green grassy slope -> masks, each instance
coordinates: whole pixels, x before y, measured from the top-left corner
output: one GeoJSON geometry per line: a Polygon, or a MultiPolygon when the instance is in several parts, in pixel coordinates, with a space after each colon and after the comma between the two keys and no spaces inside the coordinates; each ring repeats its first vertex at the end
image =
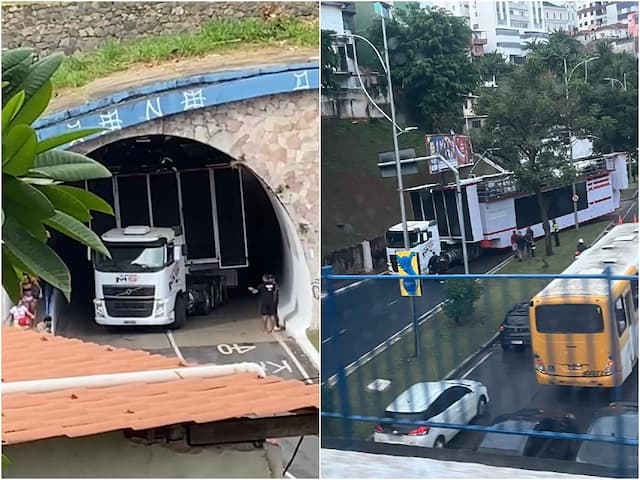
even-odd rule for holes
{"type": "MultiPolygon", "coordinates": [[[[321,155],[322,221],[322,257],[331,251],[381,235],[389,226],[400,221],[400,210],[395,177],[382,179],[377,166],[377,153],[394,150],[391,124],[385,120],[353,123],[349,120],[322,119],[321,155]]],[[[404,134],[399,137],[400,148],[414,147],[418,156],[425,156],[424,132],[416,131],[404,134]]],[[[427,182],[426,165],[422,162],[419,175],[404,175],[405,187],[427,182]]],[[[407,216],[411,217],[410,205],[407,197],[407,216]]]]}

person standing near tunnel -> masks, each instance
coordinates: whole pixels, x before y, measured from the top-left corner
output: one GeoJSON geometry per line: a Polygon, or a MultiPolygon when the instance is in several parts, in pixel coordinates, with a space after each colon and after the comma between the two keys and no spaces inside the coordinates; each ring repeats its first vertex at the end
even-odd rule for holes
{"type": "Polygon", "coordinates": [[[259,303],[260,314],[262,317],[264,333],[272,333],[275,325],[276,330],[280,330],[279,321],[277,312],[279,297],[279,288],[272,274],[264,274],[262,277],[262,282],[257,288],[251,287],[247,287],[252,294],[260,294],[259,303]]]}

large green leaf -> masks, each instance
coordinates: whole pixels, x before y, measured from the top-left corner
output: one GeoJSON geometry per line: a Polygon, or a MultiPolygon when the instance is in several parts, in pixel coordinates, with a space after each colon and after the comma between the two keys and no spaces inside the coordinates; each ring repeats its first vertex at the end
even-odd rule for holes
{"type": "Polygon", "coordinates": [[[85,225],[69,215],[57,210],[55,215],[45,220],[45,224],[55,229],[69,237],[109,257],[110,259],[110,254],[98,236],[85,225]]]}
{"type": "Polygon", "coordinates": [[[36,188],[16,178],[6,174],[2,174],[3,199],[3,207],[7,216],[26,214],[31,218],[40,220],[52,216],[55,212],[53,206],[46,196],[36,188]]]}
{"type": "Polygon", "coordinates": [[[33,96],[26,101],[11,123],[16,124],[25,124],[30,125],[38,119],[48,106],[52,95],[52,85],[51,81],[47,81],[33,96]]]}
{"type": "Polygon", "coordinates": [[[87,137],[94,134],[99,133],[105,129],[99,128],[88,128],[84,129],[72,130],[56,136],[47,138],[39,142],[38,149],[38,153],[42,153],[72,142],[79,139],[87,137]]]}
{"type": "Polygon", "coordinates": [[[4,246],[8,253],[14,256],[32,271],[36,272],[39,277],[52,286],[62,291],[66,298],[70,301],[71,288],[70,273],[67,267],[57,254],[44,243],[32,236],[11,219],[7,218],[3,226],[2,231],[4,246]]]}
{"type": "Polygon", "coordinates": [[[18,176],[26,174],[33,166],[36,157],[37,141],[37,136],[35,131],[28,125],[19,124],[9,129],[2,142],[3,151],[2,155],[3,171],[9,174],[18,176]]]}
{"type": "Polygon", "coordinates": [[[3,89],[2,102],[4,108],[9,99],[24,89],[22,87],[32,64],[32,58],[28,57],[21,62],[8,70],[3,69],[2,74],[3,80],[8,81],[9,85],[3,89]]]}
{"type": "Polygon", "coordinates": [[[40,60],[33,65],[23,85],[23,88],[26,94],[26,98],[30,98],[50,80],[62,63],[64,56],[62,53],[55,53],[40,60]]]}
{"type": "Polygon", "coordinates": [[[113,208],[104,200],[95,194],[84,189],[65,185],[61,185],[57,188],[72,195],[84,204],[88,209],[114,216],[113,208]]]}
{"type": "Polygon", "coordinates": [[[16,302],[19,300],[21,291],[21,280],[12,263],[6,253],[6,251],[3,247],[2,252],[2,285],[12,301],[16,302]]]}
{"type": "Polygon", "coordinates": [[[95,162],[93,163],[69,164],[35,168],[30,171],[30,175],[37,176],[41,176],[60,181],[69,182],[105,178],[111,177],[111,173],[101,164],[95,162]]]}
{"type": "Polygon", "coordinates": [[[10,98],[2,110],[2,131],[5,131],[9,124],[18,113],[24,102],[25,98],[25,92],[21,91],[10,98]]]}
{"type": "Polygon", "coordinates": [[[39,154],[36,159],[34,166],[36,168],[65,165],[94,164],[96,162],[90,158],[78,153],[59,150],[51,150],[39,154]]]}
{"type": "Polygon", "coordinates": [[[73,195],[63,190],[61,186],[53,185],[47,186],[38,186],[37,188],[46,195],[53,205],[55,209],[66,213],[84,223],[90,221],[91,217],[89,210],[82,202],[73,195]]]}
{"type": "Polygon", "coordinates": [[[2,72],[4,77],[5,72],[18,64],[31,57],[33,53],[33,49],[29,48],[20,48],[4,51],[2,52],[1,61],[2,72]]]}

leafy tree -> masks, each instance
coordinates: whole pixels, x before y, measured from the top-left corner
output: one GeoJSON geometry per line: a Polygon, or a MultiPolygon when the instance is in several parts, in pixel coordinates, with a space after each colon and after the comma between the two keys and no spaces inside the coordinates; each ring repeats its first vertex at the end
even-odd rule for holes
{"type": "Polygon", "coordinates": [[[446,300],[443,308],[447,316],[455,321],[456,324],[460,324],[462,318],[467,318],[474,312],[474,303],[480,296],[482,289],[479,283],[474,280],[452,280],[447,282],[445,289],[445,296],[446,300]]]}
{"type": "Polygon", "coordinates": [[[482,81],[491,81],[495,78],[496,82],[500,81],[503,77],[508,76],[512,73],[515,67],[512,63],[507,62],[503,56],[499,53],[486,53],[484,55],[473,59],[473,64],[477,73],[482,81]]]}
{"type": "Polygon", "coordinates": [[[485,125],[480,133],[480,139],[483,147],[499,147],[502,160],[506,167],[513,171],[521,190],[535,195],[542,220],[547,255],[552,255],[552,251],[547,202],[542,193],[543,187],[569,183],[574,177],[574,170],[566,159],[566,150],[563,146],[557,125],[562,125],[564,113],[564,87],[553,74],[545,72],[536,72],[536,68],[528,69],[525,65],[514,70],[513,75],[499,83],[497,88],[485,89],[479,100],[479,110],[488,116],[485,125]]]}
{"type": "Polygon", "coordinates": [[[52,96],[51,78],[61,64],[64,56],[56,54],[37,60],[31,49],[16,49],[2,52],[2,183],[3,193],[2,216],[2,282],[5,290],[14,301],[20,297],[20,284],[23,272],[38,277],[62,291],[69,300],[71,292],[70,272],[62,260],[47,244],[51,228],[106,255],[110,255],[99,237],[85,225],[91,218],[91,210],[113,215],[112,208],[101,198],[87,191],[63,183],[110,177],[110,173],[104,166],[85,156],[56,149],[73,141],[101,131],[101,129],[88,129],[76,130],[46,139],[38,139],[32,124],[43,114],[52,96]]]}
{"type": "MultiPolygon", "coordinates": [[[[435,8],[428,11],[414,3],[396,11],[395,19],[388,21],[386,25],[392,76],[395,91],[402,105],[402,110],[408,114],[414,122],[422,125],[429,131],[447,131],[461,126],[461,95],[465,95],[474,90],[478,82],[478,77],[473,68],[468,53],[472,36],[472,32],[463,19],[451,15],[443,9],[435,8]]],[[[382,51],[382,32],[380,24],[376,22],[368,30],[367,37],[382,51]]]]}
{"type": "Polygon", "coordinates": [[[337,89],[338,85],[335,77],[335,73],[340,65],[339,57],[333,47],[334,38],[331,36],[337,32],[330,30],[321,30],[321,61],[322,65],[321,74],[321,84],[323,89],[329,91],[333,91],[337,89]]]}

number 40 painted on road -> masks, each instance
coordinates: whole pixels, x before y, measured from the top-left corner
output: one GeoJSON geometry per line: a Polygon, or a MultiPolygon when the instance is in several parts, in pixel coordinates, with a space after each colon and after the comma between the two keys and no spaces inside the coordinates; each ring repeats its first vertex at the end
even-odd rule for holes
{"type": "Polygon", "coordinates": [[[217,349],[221,354],[228,355],[235,354],[233,353],[240,354],[244,354],[255,349],[257,347],[254,345],[239,345],[235,343],[231,345],[227,344],[223,344],[217,345],[217,349]]]}

